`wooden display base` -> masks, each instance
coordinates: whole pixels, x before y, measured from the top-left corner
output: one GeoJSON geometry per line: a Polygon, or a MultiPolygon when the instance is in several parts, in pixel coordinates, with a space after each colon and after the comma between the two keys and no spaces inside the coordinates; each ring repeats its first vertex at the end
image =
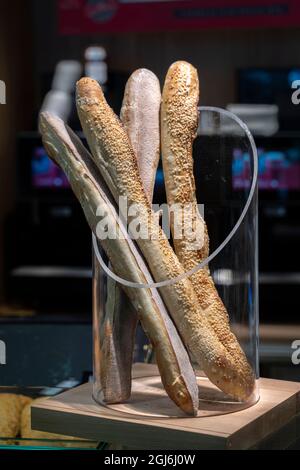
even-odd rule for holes
{"type": "MultiPolygon", "coordinates": [[[[132,404],[122,404],[112,408],[99,405],[92,399],[92,384],[86,384],[63,393],[53,398],[48,398],[32,407],[32,428],[44,431],[90,439],[115,443],[139,449],[245,449],[257,446],[265,439],[293,420],[300,410],[300,383],[282,381],[266,379],[260,379],[259,383],[260,393],[260,400],[254,405],[246,409],[232,413],[213,416],[209,413],[203,413],[197,418],[174,416],[174,407],[167,397],[162,397],[158,387],[157,398],[162,413],[151,415],[151,401],[155,400],[152,394],[144,393],[143,400],[137,395],[133,394],[131,400],[132,404]]],[[[133,370],[133,378],[152,377],[157,374],[157,367],[152,365],[136,364],[133,370]]],[[[297,428],[293,427],[294,434],[291,439],[297,439],[297,428]]]]}

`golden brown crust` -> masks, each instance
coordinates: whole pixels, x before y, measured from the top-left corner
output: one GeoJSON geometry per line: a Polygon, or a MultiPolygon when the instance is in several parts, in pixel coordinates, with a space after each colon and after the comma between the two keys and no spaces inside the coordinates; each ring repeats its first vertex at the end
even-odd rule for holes
{"type": "MultiPolygon", "coordinates": [[[[162,152],[162,157],[167,197],[169,207],[173,204],[181,205],[192,204],[195,208],[193,212],[194,218],[191,222],[195,228],[197,224],[204,228],[204,222],[196,208],[197,203],[193,170],[193,142],[196,135],[198,124],[199,83],[196,69],[188,63],[181,61],[172,64],[168,71],[163,90],[161,114],[162,152]]],[[[222,343],[235,361],[238,371],[249,370],[249,379],[251,379],[250,367],[244,354],[235,336],[230,329],[228,313],[216,289],[209,270],[201,269],[191,276],[191,281],[195,288],[199,302],[211,326],[222,343]]],[[[174,239],[175,252],[187,272],[208,257],[208,235],[206,230],[204,245],[197,249],[189,249],[189,242],[188,238],[174,239]]],[[[174,224],[172,230],[174,234],[174,224]]]]}
{"type": "MultiPolygon", "coordinates": [[[[139,283],[152,282],[151,276],[133,241],[128,238],[108,193],[107,189],[92,161],[90,155],[84,148],[76,136],[64,124],[61,120],[43,112],[40,116],[40,128],[47,153],[64,169],[74,192],[81,204],[91,229],[96,233],[99,229],[96,211],[106,215],[109,226],[117,225],[117,233],[124,235],[113,239],[103,239],[101,243],[109,258],[116,274],[131,281],[139,283]]],[[[195,376],[185,349],[175,328],[156,289],[143,289],[123,288],[127,294],[139,316],[145,331],[156,349],[158,365],[165,388],[171,399],[185,412],[193,415],[197,413],[198,405],[198,390],[195,376]]]]}
{"type": "MultiPolygon", "coordinates": [[[[129,207],[133,204],[139,204],[140,226],[146,229],[151,239],[138,238],[137,242],[149,266],[156,281],[171,279],[184,273],[183,268],[162,231],[153,220],[153,215],[139,175],[136,159],[128,137],[120,122],[106,102],[103,94],[97,82],[88,78],[82,78],[77,85],[77,107],[82,126],[92,152],[94,161],[110,188],[116,200],[121,196],[127,197],[129,207]]],[[[253,392],[254,380],[251,370],[241,371],[237,368],[235,363],[210,326],[205,315],[200,306],[196,295],[191,283],[187,278],[183,280],[160,289],[167,307],[185,343],[212,382],[229,394],[240,399],[248,397],[253,392]]],[[[133,219],[129,216],[129,222],[133,219]]]]}
{"type": "MultiPolygon", "coordinates": [[[[196,69],[186,62],[178,60],[169,69],[165,81],[163,92],[161,110],[161,141],[165,184],[169,206],[176,204],[183,210],[185,206],[191,205],[191,213],[192,217],[190,221],[191,226],[199,238],[197,253],[199,258],[203,260],[209,255],[209,240],[206,225],[197,208],[197,203],[193,167],[193,143],[197,133],[198,123],[199,81],[196,69]]],[[[188,249],[193,240],[188,239],[188,229],[186,235],[180,238],[174,238],[175,251],[178,255],[183,252],[188,256],[190,252],[193,258],[195,250],[188,249]]]]}
{"type": "Polygon", "coordinates": [[[21,414],[24,406],[32,400],[28,397],[21,395],[5,393],[0,394],[0,438],[12,438],[17,437],[20,431],[21,414]]]}

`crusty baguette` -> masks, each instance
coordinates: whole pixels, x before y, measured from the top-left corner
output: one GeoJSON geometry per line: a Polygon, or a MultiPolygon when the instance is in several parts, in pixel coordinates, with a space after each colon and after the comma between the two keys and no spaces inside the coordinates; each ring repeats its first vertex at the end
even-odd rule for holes
{"type": "MultiPolygon", "coordinates": [[[[124,402],[130,397],[131,391],[131,373],[135,341],[135,336],[138,319],[137,313],[128,297],[116,281],[108,277],[107,282],[107,296],[104,315],[100,326],[100,335],[99,344],[101,348],[101,360],[100,377],[105,403],[113,403],[124,402]]],[[[94,296],[98,296],[94,300],[96,303],[101,297],[101,293],[96,291],[100,286],[94,285],[94,296]]]]}
{"type": "MultiPolygon", "coordinates": [[[[82,78],[77,84],[77,107],[80,120],[94,158],[95,163],[106,181],[116,201],[122,196],[127,198],[128,207],[138,206],[138,225],[144,233],[142,237],[138,237],[137,242],[143,254],[156,281],[163,281],[184,274],[184,270],[168,241],[155,219],[141,181],[139,174],[136,158],[125,130],[117,117],[108,105],[98,83],[90,78],[82,78]]],[[[173,284],[161,288],[161,292],[167,307],[186,345],[211,381],[228,394],[239,399],[245,399],[252,393],[254,386],[254,378],[251,368],[241,369],[224,347],[210,326],[206,317],[200,306],[195,292],[190,281],[186,278],[173,284]]],[[[136,222],[136,215],[128,214],[129,223],[136,222]]]]}
{"type": "MultiPolygon", "coordinates": [[[[150,202],[152,201],[155,178],[160,152],[160,133],[159,116],[161,96],[158,78],[151,71],[144,69],[139,69],[132,74],[126,85],[121,112],[121,118],[134,149],[137,158],[140,175],[143,182],[144,188],[150,202]]],[[[131,370],[135,340],[135,334],[137,322],[137,315],[125,293],[115,281],[109,277],[107,281],[107,293],[106,314],[101,325],[102,364],[101,371],[101,379],[105,400],[109,403],[124,401],[129,398],[131,390],[131,370]]]]}
{"type": "Polygon", "coordinates": [[[159,118],[160,112],[161,94],[159,81],[155,74],[149,70],[145,69],[137,69],[129,78],[126,85],[120,116],[122,122],[129,137],[131,144],[136,156],[140,175],[145,191],[151,204],[152,200],[156,172],[160,154],[160,125],[159,118]]]}
{"type": "MultiPolygon", "coordinates": [[[[194,227],[194,234],[197,234],[197,229],[206,235],[199,247],[192,247],[188,234],[180,238],[173,237],[176,254],[186,271],[192,269],[207,257],[208,241],[208,236],[204,229],[204,221],[197,209],[197,203],[193,170],[193,142],[197,132],[198,120],[199,83],[197,71],[190,63],[179,61],[171,65],[167,74],[163,90],[161,113],[161,126],[162,158],[168,206],[176,205],[180,208],[190,204],[193,208],[189,222],[194,227]]],[[[209,323],[240,369],[251,370],[246,357],[230,327],[228,313],[218,293],[208,269],[201,269],[191,276],[191,280],[197,294],[199,302],[204,311],[209,323]]],[[[171,228],[174,235],[174,223],[171,228]]],[[[178,218],[179,222],[184,219],[178,218]]],[[[182,227],[182,232],[186,233],[182,227]]]]}
{"type": "MultiPolygon", "coordinates": [[[[103,400],[107,403],[120,403],[126,401],[131,396],[131,375],[135,342],[135,335],[138,319],[137,313],[127,295],[113,279],[107,276],[107,283],[103,283],[103,274],[96,256],[94,253],[93,264],[93,329],[94,371],[94,375],[97,381],[100,381],[103,395],[103,400]],[[104,311],[101,302],[106,294],[106,301],[104,311]],[[106,287],[106,292],[103,291],[105,285],[106,287]]],[[[110,264],[110,269],[113,269],[110,264]]]]}
{"type": "MultiPolygon", "coordinates": [[[[185,224],[189,224],[182,237],[174,237],[174,222],[171,226],[175,251],[177,255],[183,251],[193,256],[195,245],[199,245],[197,251],[199,262],[207,258],[209,254],[209,239],[205,222],[197,208],[197,203],[193,170],[193,142],[196,136],[198,125],[199,84],[197,71],[189,63],[178,61],[170,67],[164,84],[161,108],[161,141],[162,159],[168,207],[176,206],[178,211],[183,210],[186,206],[190,211],[191,217],[182,218],[178,217],[178,223],[184,220],[185,224]],[[196,234],[197,240],[193,239],[196,234]]],[[[175,219],[171,218],[171,224],[175,219]]]]}
{"type": "MultiPolygon", "coordinates": [[[[89,154],[76,136],[60,119],[43,112],[40,116],[40,129],[45,147],[49,155],[59,164],[66,174],[73,190],[81,204],[88,222],[93,232],[99,235],[98,230],[103,234],[95,213],[104,214],[108,226],[116,226],[116,233],[121,232],[122,236],[111,238],[102,237],[101,244],[111,262],[116,274],[131,281],[139,283],[147,283],[154,282],[134,242],[130,239],[111,199],[109,191],[94,165],[89,154]]],[[[163,384],[169,396],[182,410],[191,415],[196,415],[198,408],[198,389],[196,379],[186,351],[158,293],[157,289],[135,288],[129,288],[123,287],[138,314],[144,329],[156,350],[156,357],[163,384]]]]}
{"type": "MultiPolygon", "coordinates": [[[[113,403],[125,401],[129,398],[131,391],[131,371],[137,321],[137,315],[125,293],[115,281],[109,277],[107,281],[107,301],[105,311],[105,315],[101,324],[101,333],[102,365],[100,372],[104,398],[107,403],[113,403]]],[[[139,170],[146,194],[152,203],[152,200],[155,178],[160,152],[160,133],[159,116],[161,96],[158,78],[151,71],[144,69],[139,69],[132,74],[126,85],[121,112],[121,118],[134,149],[137,158],[139,170]]]]}

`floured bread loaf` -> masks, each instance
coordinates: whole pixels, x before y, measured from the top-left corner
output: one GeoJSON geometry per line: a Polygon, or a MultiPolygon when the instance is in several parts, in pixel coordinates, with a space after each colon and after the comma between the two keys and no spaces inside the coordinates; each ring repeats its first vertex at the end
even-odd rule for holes
{"type": "Polygon", "coordinates": [[[159,81],[155,74],[149,70],[145,69],[137,69],[130,77],[126,85],[120,116],[125,129],[129,138],[136,157],[140,175],[143,186],[150,203],[152,203],[153,192],[155,181],[156,172],[160,155],[160,114],[161,94],[159,81]]]}
{"type": "MultiPolygon", "coordinates": [[[[135,341],[135,335],[138,317],[128,297],[117,282],[108,277],[107,282],[107,299],[105,309],[105,315],[101,322],[99,340],[102,359],[98,372],[103,390],[104,401],[108,403],[115,403],[127,400],[131,393],[131,371],[135,341]]],[[[153,73],[146,69],[139,69],[130,76],[126,85],[121,112],[121,119],[132,144],[137,160],[141,178],[150,203],[152,199],[156,173],[160,152],[160,107],[161,97],[159,81],[153,73]]],[[[94,299],[95,305],[97,305],[97,299],[94,299]]]]}

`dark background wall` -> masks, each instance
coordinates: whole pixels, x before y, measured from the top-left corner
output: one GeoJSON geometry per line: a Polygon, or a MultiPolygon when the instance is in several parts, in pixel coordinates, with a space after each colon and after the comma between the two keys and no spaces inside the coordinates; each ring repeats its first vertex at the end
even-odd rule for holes
{"type": "Polygon", "coordinates": [[[202,104],[218,105],[222,106],[235,99],[235,70],[240,67],[261,66],[287,66],[300,64],[300,57],[297,46],[300,42],[300,29],[246,30],[213,30],[169,33],[117,34],[91,36],[85,35],[74,37],[57,35],[57,27],[55,2],[50,0],[34,0],[34,23],[35,53],[37,77],[53,68],[57,60],[66,58],[77,59],[82,58],[85,47],[93,43],[101,44],[106,47],[109,55],[109,63],[112,70],[129,71],[142,66],[152,69],[162,80],[170,63],[179,59],[185,59],[193,63],[199,69],[202,91],[202,104]]]}
{"type": "Polygon", "coordinates": [[[236,100],[236,70],[241,67],[260,66],[282,66],[300,65],[298,46],[300,42],[300,28],[264,30],[216,30],[169,33],[122,34],[71,36],[59,36],[57,31],[56,0],[15,0],[14,2],[2,1],[0,5],[0,79],[5,80],[7,84],[7,106],[0,105],[0,302],[3,289],[3,246],[2,231],[4,218],[14,204],[15,186],[15,138],[17,130],[26,130],[34,128],[35,124],[33,117],[40,104],[42,97],[42,88],[43,78],[52,73],[55,65],[59,59],[83,59],[84,48],[93,43],[101,44],[107,49],[109,66],[112,71],[130,72],[139,67],[147,67],[153,70],[162,80],[170,63],[179,59],[185,59],[193,63],[199,70],[201,85],[201,103],[222,106],[236,100]]]}
{"type": "Polygon", "coordinates": [[[0,79],[6,83],[6,105],[0,105],[0,302],[3,294],[3,223],[5,217],[13,206],[15,193],[15,163],[16,141],[15,137],[17,131],[31,129],[31,119],[34,96],[32,48],[31,2],[17,0],[13,2],[0,1],[0,79]]]}

